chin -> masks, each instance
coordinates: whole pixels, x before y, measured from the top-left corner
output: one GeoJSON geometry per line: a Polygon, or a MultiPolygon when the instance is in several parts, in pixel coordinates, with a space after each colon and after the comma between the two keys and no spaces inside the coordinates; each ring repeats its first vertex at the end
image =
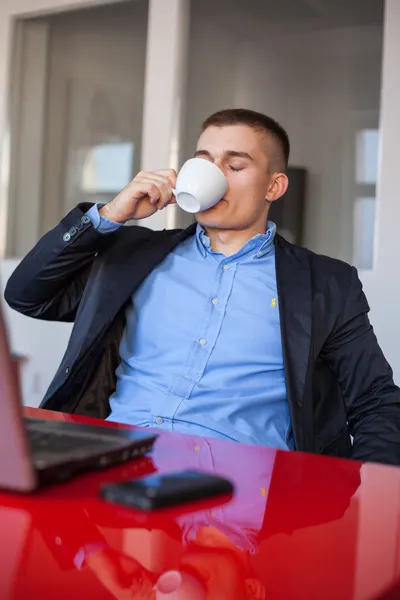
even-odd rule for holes
{"type": "Polygon", "coordinates": [[[211,208],[200,212],[195,215],[195,219],[201,226],[206,227],[210,227],[214,228],[223,229],[229,228],[229,219],[227,219],[227,215],[224,215],[224,211],[221,210],[222,206],[218,202],[218,204],[211,208]]]}
{"type": "Polygon", "coordinates": [[[196,215],[196,220],[203,228],[220,229],[230,229],[231,227],[229,223],[226,219],[222,219],[202,217],[196,215]]]}

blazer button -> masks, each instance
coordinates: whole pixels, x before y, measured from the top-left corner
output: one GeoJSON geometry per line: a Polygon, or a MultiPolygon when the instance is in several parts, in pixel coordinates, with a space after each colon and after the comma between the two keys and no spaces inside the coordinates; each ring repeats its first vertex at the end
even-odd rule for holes
{"type": "Polygon", "coordinates": [[[66,242],[70,241],[71,237],[71,234],[68,232],[63,235],[63,240],[66,242]]]}
{"type": "Polygon", "coordinates": [[[87,224],[90,223],[90,219],[89,216],[85,215],[81,217],[81,221],[83,224],[87,224]]]}
{"type": "Polygon", "coordinates": [[[69,232],[71,236],[75,235],[77,231],[76,227],[73,226],[69,231],[69,232]]]}

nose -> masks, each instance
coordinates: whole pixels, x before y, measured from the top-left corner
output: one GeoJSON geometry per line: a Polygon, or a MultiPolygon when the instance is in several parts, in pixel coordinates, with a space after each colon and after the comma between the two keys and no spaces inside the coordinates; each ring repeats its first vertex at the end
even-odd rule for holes
{"type": "Polygon", "coordinates": [[[215,158],[214,163],[223,173],[225,176],[226,178],[228,174],[229,176],[229,170],[223,159],[224,158],[215,158]]]}

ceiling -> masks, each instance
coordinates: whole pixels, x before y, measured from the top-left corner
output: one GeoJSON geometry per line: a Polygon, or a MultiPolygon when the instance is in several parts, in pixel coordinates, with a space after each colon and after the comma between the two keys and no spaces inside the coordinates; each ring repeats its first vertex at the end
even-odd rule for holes
{"type": "Polygon", "coordinates": [[[292,30],[325,29],[358,25],[376,25],[383,24],[384,0],[192,0],[192,18],[201,17],[213,21],[218,25],[230,30],[241,36],[249,36],[263,32],[267,35],[272,33],[292,30]]]}
{"type": "MultiPolygon", "coordinates": [[[[227,30],[241,38],[256,35],[272,35],[276,33],[286,33],[320,29],[330,29],[340,27],[349,27],[357,25],[383,25],[384,0],[191,0],[191,22],[199,18],[208,21],[212,21],[216,26],[227,30]]],[[[85,11],[100,10],[115,12],[120,9],[128,14],[134,3],[141,2],[145,4],[148,0],[111,0],[102,0],[103,5],[81,9],[85,11]]],[[[65,12],[54,16],[62,18],[65,12]]],[[[73,11],[78,11],[76,6],[73,11]]]]}

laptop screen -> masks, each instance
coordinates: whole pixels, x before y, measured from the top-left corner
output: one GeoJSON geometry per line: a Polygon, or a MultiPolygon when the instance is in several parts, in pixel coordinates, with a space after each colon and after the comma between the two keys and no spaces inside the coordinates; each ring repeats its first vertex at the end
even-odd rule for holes
{"type": "Polygon", "coordinates": [[[31,491],[36,485],[35,473],[29,456],[28,445],[24,430],[22,408],[17,368],[11,354],[3,311],[0,303],[0,412],[1,416],[0,423],[0,488],[4,488],[19,491],[31,491]]]}

